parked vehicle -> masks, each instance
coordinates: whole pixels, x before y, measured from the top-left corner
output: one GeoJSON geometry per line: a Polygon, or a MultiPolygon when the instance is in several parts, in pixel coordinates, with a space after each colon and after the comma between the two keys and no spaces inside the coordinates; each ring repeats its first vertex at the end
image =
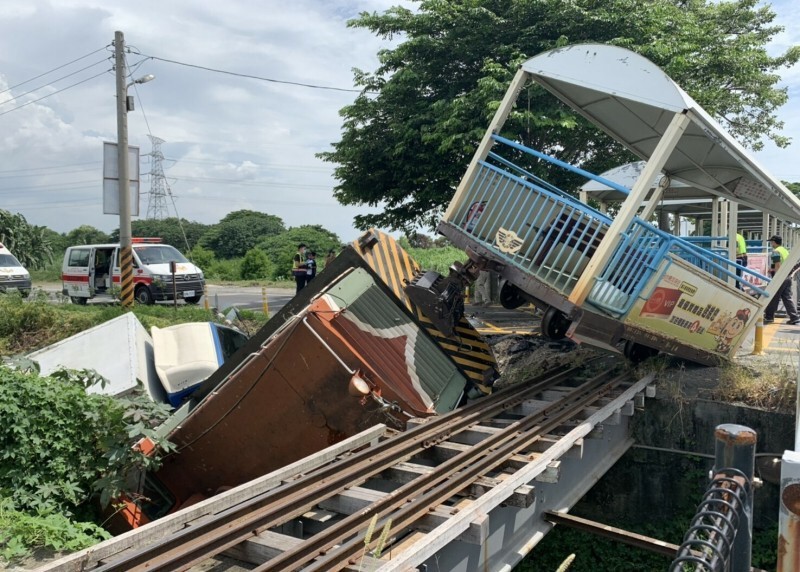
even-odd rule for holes
{"type": "MultiPolygon", "coordinates": [[[[134,296],[139,304],[152,304],[158,301],[175,300],[175,295],[190,304],[197,304],[203,295],[204,283],[204,273],[188,260],[174,247],[164,244],[157,238],[133,238],[134,296]],[[173,290],[173,275],[170,271],[170,262],[175,262],[174,285],[173,290]]],[[[77,304],[84,304],[91,298],[114,299],[114,290],[119,288],[121,277],[119,263],[119,244],[76,245],[66,249],[62,267],[62,293],[77,304]]]]}
{"type": "Polygon", "coordinates": [[[31,288],[31,279],[29,273],[9,250],[0,242],[0,292],[17,291],[21,292],[23,296],[28,296],[31,288]]]}

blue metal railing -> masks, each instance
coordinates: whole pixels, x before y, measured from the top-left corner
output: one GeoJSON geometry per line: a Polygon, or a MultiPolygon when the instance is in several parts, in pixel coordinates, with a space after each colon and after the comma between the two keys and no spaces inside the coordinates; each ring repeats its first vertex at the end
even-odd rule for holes
{"type": "MultiPolygon", "coordinates": [[[[569,294],[607,232],[611,222],[610,218],[500,155],[496,147],[478,166],[470,186],[466,188],[448,222],[457,226],[511,264],[542,281],[565,295],[569,294]]],[[[637,217],[622,235],[622,240],[598,278],[587,300],[595,306],[619,317],[628,312],[659,267],[661,261],[670,253],[683,259],[709,274],[723,280],[730,278],[748,291],[763,296],[765,291],[746,280],[748,276],[768,283],[770,279],[727,259],[727,250],[718,253],[693,243],[714,241],[716,237],[698,237],[688,240],[664,232],[637,217]]],[[[493,139],[504,146],[549,162],[626,194],[630,192],[625,187],[494,134],[493,139]]]]}
{"type": "Polygon", "coordinates": [[[480,242],[491,248],[509,262],[563,293],[568,294],[608,228],[610,219],[565,193],[548,189],[531,180],[513,174],[499,166],[481,161],[472,184],[466,191],[464,199],[456,210],[451,221],[480,242]]]}
{"type": "Polygon", "coordinates": [[[588,299],[594,305],[609,312],[620,316],[626,314],[630,309],[666,254],[671,242],[669,235],[663,234],[650,225],[639,219],[634,219],[630,227],[623,235],[622,239],[613,256],[597,279],[588,299]]]}

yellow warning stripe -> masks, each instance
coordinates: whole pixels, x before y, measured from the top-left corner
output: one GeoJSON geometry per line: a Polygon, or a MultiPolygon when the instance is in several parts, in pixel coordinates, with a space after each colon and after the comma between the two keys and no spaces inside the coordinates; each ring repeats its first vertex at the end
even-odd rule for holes
{"type": "Polygon", "coordinates": [[[132,246],[127,246],[121,247],[120,256],[120,266],[121,270],[120,285],[120,295],[123,306],[129,306],[133,304],[134,288],[133,267],[132,246]]]}
{"type": "Polygon", "coordinates": [[[488,346],[464,317],[455,330],[470,348],[465,350],[464,344],[446,337],[434,326],[410,300],[404,290],[405,283],[412,280],[419,268],[415,261],[408,254],[391,236],[372,228],[371,232],[379,240],[366,250],[360,248],[357,239],[353,244],[354,248],[381,278],[398,299],[415,315],[420,323],[442,348],[449,355],[462,367],[462,371],[471,378],[482,380],[483,374],[468,371],[471,367],[481,373],[496,366],[496,361],[488,346]]]}

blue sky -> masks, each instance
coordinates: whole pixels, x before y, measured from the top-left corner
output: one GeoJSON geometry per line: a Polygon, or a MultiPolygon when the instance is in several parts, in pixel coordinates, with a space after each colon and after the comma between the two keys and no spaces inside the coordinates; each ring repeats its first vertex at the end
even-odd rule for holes
{"type": "MultiPolygon", "coordinates": [[[[22,213],[30,222],[64,232],[86,223],[108,231],[118,227],[118,217],[102,214],[102,142],[116,140],[115,81],[107,49],[117,29],[124,32],[127,44],[145,55],[269,78],[341,88],[352,88],[352,68],[375,69],[377,51],[387,44],[362,30],[347,29],[346,20],[361,11],[381,11],[396,3],[390,0],[261,0],[129,2],[102,0],[4,0],[0,18],[0,208],[22,213]],[[19,84],[82,56],[80,61],[31,82],[19,84]]],[[[253,209],[281,216],[287,225],[321,224],[349,242],[357,235],[351,221],[364,207],[342,207],[332,198],[333,167],[314,157],[341,137],[340,108],[352,101],[354,93],[307,88],[213,73],[130,54],[133,78],[154,73],[156,80],[128,91],[136,98],[136,110],[129,114],[129,140],[145,154],[151,152],[148,133],[165,140],[162,146],[169,185],[175,199],[167,214],[211,224],[233,210],[253,209]]],[[[756,157],[778,178],[800,182],[800,68],[786,71],[782,80],[789,88],[790,101],[778,114],[786,122],[785,131],[796,143],[785,151],[769,146],[756,157]]],[[[786,31],[777,37],[769,49],[782,50],[800,42],[800,1],[782,0],[771,3],[786,31]]],[[[143,157],[141,171],[149,172],[149,158],[143,157]]],[[[147,213],[147,197],[142,195],[141,213],[147,213]]],[[[151,182],[144,176],[141,189],[148,190],[151,182]]]]}

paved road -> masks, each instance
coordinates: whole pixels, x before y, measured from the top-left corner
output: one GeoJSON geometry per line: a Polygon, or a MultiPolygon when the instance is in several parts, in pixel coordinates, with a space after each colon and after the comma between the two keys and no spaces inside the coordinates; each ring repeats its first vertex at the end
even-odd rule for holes
{"type": "MultiPolygon", "coordinates": [[[[264,302],[261,287],[224,286],[211,284],[207,286],[209,301],[209,305],[223,310],[233,307],[259,311],[263,310],[264,302]]],[[[267,309],[270,315],[276,314],[294,295],[294,288],[266,288],[266,299],[267,309]]],[[[205,304],[202,299],[200,305],[205,304]]]]}

